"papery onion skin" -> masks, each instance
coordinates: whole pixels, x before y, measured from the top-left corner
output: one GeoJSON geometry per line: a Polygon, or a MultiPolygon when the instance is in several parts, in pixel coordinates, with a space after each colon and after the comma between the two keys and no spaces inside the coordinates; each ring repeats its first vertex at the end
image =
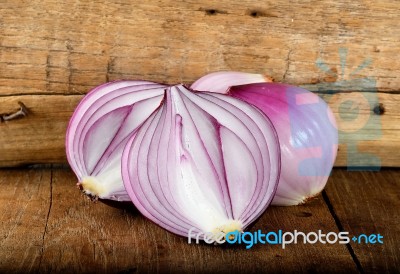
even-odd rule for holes
{"type": "Polygon", "coordinates": [[[84,193],[93,198],[107,199],[119,201],[131,201],[125,190],[122,180],[121,171],[121,163],[122,151],[130,136],[134,136],[137,130],[143,122],[160,104],[166,86],[160,84],[144,81],[115,81],[96,87],[85,96],[75,110],[68,127],[66,135],[66,152],[68,161],[78,179],[78,185],[84,193]]]}
{"type": "Polygon", "coordinates": [[[216,77],[207,75],[196,81],[191,87],[200,90],[207,89],[212,92],[225,93],[249,103],[259,108],[270,118],[278,133],[282,157],[282,170],[279,185],[272,204],[284,206],[301,204],[314,197],[322,191],[326,184],[337,154],[338,140],[338,132],[336,122],[332,112],[328,105],[318,96],[313,93],[301,88],[279,83],[255,83],[254,79],[259,79],[260,75],[251,76],[247,74],[240,78],[238,72],[220,72],[216,89],[212,89],[212,82],[216,77]],[[236,79],[244,79],[241,83],[236,79]],[[234,87],[231,83],[239,84],[234,87]]]}
{"type": "Polygon", "coordinates": [[[187,237],[194,237],[198,233],[202,233],[198,238],[203,239],[205,233],[226,233],[237,230],[241,231],[261,215],[270,203],[276,190],[280,172],[280,159],[279,144],[276,133],[270,121],[262,112],[250,105],[228,96],[206,93],[195,93],[180,85],[167,88],[162,104],[144,123],[133,138],[129,140],[124,150],[122,162],[123,180],[127,191],[133,202],[140,212],[157,224],[173,233],[187,237]]]}
{"type": "Polygon", "coordinates": [[[241,72],[227,71],[220,71],[208,74],[202,77],[193,83],[190,88],[197,91],[208,91],[212,92],[225,94],[230,87],[233,86],[246,84],[253,83],[259,83],[272,82],[272,78],[268,76],[259,74],[241,72]]]}

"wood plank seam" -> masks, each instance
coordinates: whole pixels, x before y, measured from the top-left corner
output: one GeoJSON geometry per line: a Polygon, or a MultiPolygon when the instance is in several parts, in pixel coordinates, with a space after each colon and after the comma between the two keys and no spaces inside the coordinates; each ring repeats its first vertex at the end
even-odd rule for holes
{"type": "MultiPolygon", "coordinates": [[[[334,207],[330,201],[328,196],[325,190],[323,190],[321,194],[322,194],[322,197],[326,204],[331,215],[334,220],[339,231],[339,232],[343,232],[344,230],[343,226],[339,218],[335,212],[334,207]]],[[[362,266],[351,245],[351,243],[347,243],[346,246],[347,249],[357,268],[357,269],[360,273],[364,273],[362,266]]]]}
{"type": "MultiPolygon", "coordinates": [[[[93,88],[89,87],[85,94],[85,92],[76,91],[69,93],[62,93],[44,92],[24,93],[2,94],[0,94],[0,98],[6,98],[18,96],[70,96],[85,95],[93,88]]],[[[319,96],[321,96],[329,94],[350,94],[354,92],[359,92],[361,91],[353,90],[338,90],[330,89],[332,90],[323,91],[325,90],[317,91],[312,91],[315,93],[319,96]]],[[[400,90],[398,91],[390,91],[392,92],[384,91],[364,90],[361,92],[366,93],[387,94],[391,95],[400,94],[400,90]]],[[[63,83],[61,82],[56,82],[50,81],[50,83],[63,83]]],[[[100,84],[98,85],[102,84],[104,83],[98,83],[100,84]]],[[[304,88],[308,88],[310,87],[306,87],[304,88]]]]}

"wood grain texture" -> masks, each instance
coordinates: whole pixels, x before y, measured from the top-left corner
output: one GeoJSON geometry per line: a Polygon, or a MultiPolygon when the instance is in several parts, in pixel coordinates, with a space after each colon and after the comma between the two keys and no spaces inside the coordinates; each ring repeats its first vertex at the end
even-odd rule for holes
{"type": "Polygon", "coordinates": [[[29,112],[27,116],[17,120],[13,120],[0,123],[0,166],[10,166],[39,163],[58,163],[66,161],[65,150],[65,134],[68,123],[74,109],[82,97],[77,95],[72,96],[26,95],[24,96],[13,96],[0,98],[0,110],[7,110],[4,112],[12,112],[19,109],[18,101],[23,102],[27,107],[29,112]]]}
{"type": "MultiPolygon", "coordinates": [[[[59,1],[49,0],[35,1],[3,1],[0,10],[0,94],[31,93],[85,93],[89,88],[112,79],[123,78],[139,78],[170,83],[193,81],[207,72],[219,70],[238,70],[265,73],[280,81],[296,84],[315,84],[347,79],[368,77],[376,79],[376,86],[379,91],[398,91],[400,84],[398,74],[400,63],[395,57],[400,50],[400,34],[398,30],[400,18],[400,2],[392,0],[377,1],[367,0],[350,1],[346,0],[302,1],[232,1],[228,0],[218,1],[211,0],[201,1],[116,1],[98,0],[89,2],[77,0],[59,1]],[[339,48],[345,48],[348,52],[347,62],[342,69],[339,48]],[[331,72],[316,67],[317,60],[323,61],[331,72]],[[366,67],[358,71],[357,67],[364,63],[366,67]]],[[[353,90],[364,90],[363,86],[354,86],[353,90]]]]}
{"type": "Polygon", "coordinates": [[[221,1],[116,1],[98,0],[89,2],[77,0],[59,1],[49,0],[21,1],[4,1],[0,6],[0,114],[9,113],[18,108],[17,101],[23,101],[32,111],[27,118],[0,124],[0,166],[11,166],[33,163],[65,163],[64,136],[68,119],[82,95],[95,86],[116,79],[145,79],[172,84],[180,82],[189,83],[208,72],[222,70],[235,70],[267,74],[278,81],[302,86],[319,93],[334,107],[342,131],[340,149],[336,165],[370,166],[379,164],[385,166],[400,166],[399,139],[399,113],[397,108],[400,94],[399,60],[395,57],[400,50],[400,34],[398,30],[400,19],[400,2],[391,0],[378,1],[366,0],[351,1],[347,0],[301,1],[221,1]],[[386,111],[378,118],[374,111],[381,103],[386,111]],[[374,156],[366,158],[366,152],[374,156]],[[336,95],[325,95],[336,91],[336,95]]]}
{"type": "MultiPolygon", "coordinates": [[[[319,92],[319,95],[327,101],[335,114],[340,132],[340,142],[338,155],[335,166],[366,166],[377,165],[376,160],[381,161],[377,164],[384,166],[400,166],[400,153],[398,149],[400,145],[400,111],[398,107],[400,99],[400,94],[362,92],[340,92],[332,94],[319,92]],[[384,111],[379,112],[379,105],[384,111]]],[[[83,96],[79,95],[21,95],[0,98],[0,112],[11,112],[19,109],[18,101],[23,102],[29,110],[28,116],[15,120],[0,123],[0,166],[12,166],[36,163],[66,163],[65,148],[65,134],[68,123],[74,109],[83,96]]]]}
{"type": "Polygon", "coordinates": [[[400,239],[400,183],[399,170],[393,171],[387,170],[379,172],[349,172],[342,170],[335,170],[332,176],[329,180],[326,190],[327,195],[335,213],[341,225],[345,231],[349,231],[351,235],[370,234],[375,233],[383,236],[383,244],[373,244],[357,243],[351,242],[352,249],[360,262],[363,270],[367,273],[396,273],[400,268],[400,249],[399,245],[400,239]]]}
{"type": "Polygon", "coordinates": [[[31,272],[39,267],[41,262],[43,253],[43,242],[49,210],[49,206],[51,202],[51,170],[0,170],[0,259],[0,272],[4,273],[17,272],[31,272]]]}
{"type": "Polygon", "coordinates": [[[400,103],[400,96],[396,94],[365,92],[340,92],[332,94],[324,93],[318,94],[328,103],[332,110],[337,121],[339,132],[339,149],[336,161],[334,166],[363,167],[376,167],[385,166],[396,167],[400,166],[400,153],[398,149],[400,146],[400,111],[399,107],[400,103]]]}
{"type": "MultiPolygon", "coordinates": [[[[100,202],[95,203],[87,199],[74,187],[75,177],[69,170],[53,170],[50,200],[49,191],[50,177],[46,177],[46,192],[37,194],[39,199],[47,198],[47,203],[28,205],[27,210],[47,213],[42,216],[39,237],[43,233],[45,218],[51,204],[42,245],[37,248],[43,247],[41,263],[30,257],[31,270],[42,272],[58,272],[101,273],[105,272],[142,273],[166,272],[199,273],[259,273],[318,272],[322,273],[339,272],[343,273],[356,272],[356,266],[344,245],[300,244],[287,246],[284,250],[278,245],[257,245],[248,250],[241,246],[217,246],[188,244],[186,239],[170,234],[147,220],[131,205],[122,205],[112,207],[100,202]]],[[[326,231],[338,231],[334,221],[323,199],[319,197],[307,205],[295,207],[270,207],[250,230],[276,231],[280,229],[287,231],[297,230],[307,232],[319,229],[326,231]]],[[[18,238],[14,238],[14,248],[9,251],[8,257],[2,257],[2,270],[22,271],[23,265],[13,263],[26,253],[25,248],[36,232],[31,229],[32,221],[20,224],[18,238]]],[[[37,188],[39,178],[32,177],[29,184],[14,184],[25,176],[23,169],[19,174],[14,172],[14,181],[10,176],[2,182],[7,188],[0,193],[14,187],[18,193],[29,186],[37,188]]],[[[18,223],[18,219],[11,218],[2,228],[4,232],[18,223]]],[[[16,197],[8,197],[0,200],[4,207],[15,201],[16,197]]],[[[14,210],[18,211],[22,205],[17,203],[14,210]]],[[[1,171],[1,175],[9,173],[1,171]]]]}

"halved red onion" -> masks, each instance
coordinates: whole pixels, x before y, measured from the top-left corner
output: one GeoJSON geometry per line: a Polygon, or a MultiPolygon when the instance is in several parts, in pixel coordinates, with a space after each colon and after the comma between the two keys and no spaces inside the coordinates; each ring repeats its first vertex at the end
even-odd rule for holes
{"type": "Polygon", "coordinates": [[[165,86],[160,84],[144,81],[115,81],[96,87],[84,97],[76,109],[69,123],[66,136],[66,149],[68,162],[78,178],[79,184],[84,193],[96,198],[124,201],[130,200],[124,188],[121,175],[121,161],[122,151],[129,137],[136,134],[138,128],[160,104],[163,97],[165,86]]]}
{"type": "MultiPolygon", "coordinates": [[[[274,128],[269,120],[261,111],[246,103],[228,96],[209,93],[195,93],[180,85],[167,88],[162,104],[143,124],[129,140],[124,150],[122,161],[123,180],[127,191],[136,207],[148,218],[165,229],[182,236],[190,236],[188,231],[197,232],[225,233],[236,230],[242,231],[264,211],[271,201],[276,189],[280,171],[280,159],[279,142],[274,128]]],[[[203,239],[204,233],[199,238],[203,239]]]]}
{"type": "Polygon", "coordinates": [[[294,205],[301,204],[320,193],[325,186],[336,157],[338,142],[338,133],[335,119],[329,106],[319,97],[313,93],[301,88],[277,83],[260,83],[261,75],[236,72],[219,72],[204,76],[195,82],[190,88],[228,94],[251,104],[262,110],[271,120],[278,134],[282,156],[282,170],[277,191],[272,203],[274,205],[294,205]]]}

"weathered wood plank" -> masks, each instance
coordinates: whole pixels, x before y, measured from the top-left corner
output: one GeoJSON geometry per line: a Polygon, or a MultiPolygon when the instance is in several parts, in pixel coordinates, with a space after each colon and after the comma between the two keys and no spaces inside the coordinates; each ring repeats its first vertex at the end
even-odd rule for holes
{"type": "Polygon", "coordinates": [[[352,249],[360,262],[363,269],[366,273],[394,273],[399,271],[400,267],[400,194],[399,196],[400,182],[399,171],[384,170],[380,172],[347,172],[343,170],[335,170],[330,180],[326,189],[327,197],[332,205],[333,209],[345,231],[349,231],[351,235],[359,235],[363,233],[369,235],[373,233],[382,235],[384,244],[373,244],[357,243],[351,242],[352,249]]]}
{"type": "MultiPolygon", "coordinates": [[[[339,151],[336,166],[362,166],[375,165],[378,158],[382,166],[400,166],[400,154],[398,149],[400,145],[400,122],[400,110],[397,106],[400,102],[400,94],[377,93],[367,92],[340,92],[335,94],[319,93],[328,103],[334,112],[340,129],[340,140],[339,151]],[[367,157],[366,153],[375,156],[367,157]]],[[[11,112],[19,109],[18,101],[23,102],[28,108],[30,112],[27,117],[0,123],[0,166],[11,166],[35,163],[65,163],[65,133],[68,122],[74,109],[83,95],[22,95],[0,97],[0,113],[11,112]]]]}
{"type": "MultiPolygon", "coordinates": [[[[298,1],[269,1],[256,2],[248,0],[239,1],[145,1],[117,1],[98,0],[90,2],[75,0],[61,1],[48,0],[31,2],[17,1],[7,1],[0,6],[0,94],[5,95],[25,93],[74,94],[85,93],[88,89],[108,80],[123,78],[139,78],[170,83],[193,81],[207,72],[219,70],[236,70],[263,73],[271,76],[277,80],[297,85],[324,84],[368,77],[376,80],[375,88],[379,91],[400,91],[400,79],[397,74],[400,69],[400,63],[395,57],[400,50],[398,23],[400,19],[400,2],[389,0],[379,1],[365,0],[351,1],[343,0],[337,1],[329,0],[308,2],[298,1]],[[359,65],[365,66],[358,70],[359,65]]],[[[358,85],[354,82],[351,90],[368,90],[370,86],[358,85]]]]}
{"type": "MultiPolygon", "coordinates": [[[[53,175],[52,196],[52,205],[44,242],[43,258],[40,272],[117,272],[121,271],[132,272],[158,272],[211,273],[235,273],[244,272],[248,273],[273,272],[356,272],[355,265],[344,245],[306,245],[300,244],[287,246],[284,250],[279,246],[257,245],[247,251],[243,246],[229,247],[188,244],[186,239],[170,234],[142,217],[132,205],[117,208],[108,206],[100,202],[94,203],[81,195],[74,186],[75,178],[69,170],[55,170],[53,175]]],[[[320,229],[324,231],[338,231],[335,223],[323,199],[319,197],[308,205],[296,207],[281,207],[269,208],[251,230],[275,231],[282,229],[286,231],[296,230],[307,232],[320,229]]]]}
{"type": "Polygon", "coordinates": [[[68,123],[74,109],[78,103],[82,96],[49,96],[30,95],[26,96],[18,96],[4,97],[0,98],[0,110],[6,112],[12,112],[19,109],[18,101],[24,102],[29,112],[27,116],[17,120],[7,121],[0,123],[0,166],[10,166],[22,164],[43,163],[58,163],[66,161],[65,150],[64,146],[65,140],[65,134],[68,123]]]}
{"type": "Polygon", "coordinates": [[[17,272],[31,272],[39,267],[42,258],[43,248],[43,239],[49,210],[51,193],[51,170],[37,170],[0,170],[0,251],[0,272],[4,273],[17,272]]]}
{"type": "Polygon", "coordinates": [[[338,92],[333,94],[325,93],[318,93],[330,106],[335,116],[338,125],[339,133],[339,150],[335,165],[338,166],[361,167],[400,166],[400,153],[398,150],[400,143],[400,125],[399,121],[400,117],[400,95],[396,94],[392,94],[369,92],[338,92]]]}
{"type": "Polygon", "coordinates": [[[355,93],[324,96],[338,115],[342,140],[336,165],[376,165],[380,158],[382,166],[400,166],[398,131],[398,112],[395,108],[399,97],[376,92],[398,92],[400,80],[397,76],[400,64],[393,56],[400,50],[398,26],[400,2],[387,0],[376,3],[370,0],[356,2],[324,0],[312,2],[312,13],[303,2],[286,3],[271,1],[256,4],[251,1],[205,1],[201,2],[149,1],[145,3],[117,2],[99,0],[89,3],[73,0],[63,2],[48,0],[28,4],[18,1],[3,3],[0,10],[0,95],[13,95],[0,98],[0,114],[14,110],[19,99],[32,108],[32,115],[25,119],[0,124],[0,167],[31,163],[54,163],[65,162],[63,140],[67,121],[80,96],[93,87],[107,81],[120,78],[145,79],[169,83],[184,82],[189,83],[209,71],[222,70],[252,71],[269,75],[276,80],[304,86],[317,92],[332,91],[369,91],[360,97],[355,93]],[[21,97],[22,94],[76,94],[72,97],[21,97]],[[381,102],[386,112],[377,118],[373,111],[381,102]],[[366,120],[370,121],[357,131],[353,131],[366,120]],[[370,102],[369,107],[363,104],[365,97],[370,102]],[[365,157],[364,153],[369,153],[377,157],[365,157]],[[348,120],[355,115],[358,120],[348,120]],[[356,116],[357,105],[360,113],[356,116]]]}
{"type": "MultiPolygon", "coordinates": [[[[209,272],[224,273],[240,271],[257,273],[264,272],[356,272],[355,265],[344,245],[290,245],[284,250],[277,246],[256,245],[248,251],[239,246],[233,247],[209,246],[205,244],[197,245],[188,245],[185,239],[170,234],[143,218],[132,205],[109,206],[100,202],[94,203],[82,196],[74,186],[75,176],[68,170],[54,170],[52,176],[50,170],[0,170],[0,208],[2,212],[0,231],[0,272],[34,272],[38,271],[69,272],[73,271],[96,273],[105,271],[146,272],[160,271],[165,272],[209,272]]],[[[352,235],[379,233],[384,236],[384,245],[350,244],[364,272],[385,272],[392,273],[399,269],[399,204],[398,190],[399,186],[398,171],[366,172],[348,172],[335,169],[326,190],[328,206],[324,203],[321,195],[305,206],[289,207],[270,207],[250,230],[276,231],[281,228],[285,231],[297,230],[307,232],[319,229],[326,231],[338,231],[328,208],[334,210],[337,223],[352,235]]]]}

